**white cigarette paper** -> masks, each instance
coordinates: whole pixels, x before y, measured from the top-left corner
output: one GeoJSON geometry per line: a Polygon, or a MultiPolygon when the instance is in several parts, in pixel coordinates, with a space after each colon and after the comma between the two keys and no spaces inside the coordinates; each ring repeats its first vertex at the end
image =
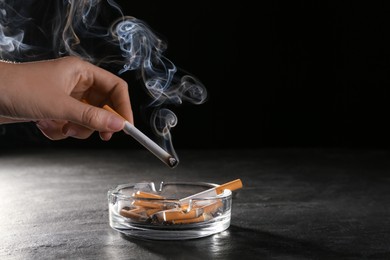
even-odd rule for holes
{"type": "MultiPolygon", "coordinates": [[[[178,160],[163,149],[153,141],[147,136],[139,130],[132,124],[126,120],[125,121],[125,125],[123,131],[127,134],[131,136],[135,139],[146,148],[167,165],[172,168],[176,167],[178,163],[178,160]]],[[[103,108],[108,111],[112,112],[122,117],[122,118],[124,118],[109,106],[104,104],[103,108]]]]}
{"type": "Polygon", "coordinates": [[[125,120],[125,125],[123,131],[127,134],[131,136],[135,139],[146,148],[162,161],[171,167],[175,167],[177,164],[177,160],[158,145],[154,142],[147,136],[139,130],[133,125],[129,122],[125,120]]]}

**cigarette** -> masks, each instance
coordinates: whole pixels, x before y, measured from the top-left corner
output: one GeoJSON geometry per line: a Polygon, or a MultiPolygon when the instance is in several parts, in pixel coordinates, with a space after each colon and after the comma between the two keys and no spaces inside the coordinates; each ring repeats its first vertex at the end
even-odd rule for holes
{"type": "Polygon", "coordinates": [[[237,179],[230,182],[225,183],[207,190],[197,193],[181,199],[179,201],[181,204],[190,202],[189,201],[189,200],[197,198],[213,197],[218,195],[222,193],[226,189],[228,189],[232,191],[242,188],[242,183],[240,179],[237,179]]]}
{"type": "Polygon", "coordinates": [[[199,208],[194,208],[187,212],[182,210],[183,209],[177,208],[179,209],[175,209],[160,211],[153,215],[161,222],[166,221],[170,221],[180,219],[189,219],[196,218],[203,214],[203,209],[199,208]]]}
{"type": "Polygon", "coordinates": [[[124,217],[139,221],[145,221],[149,218],[141,214],[145,211],[139,211],[138,208],[134,209],[128,210],[124,208],[120,210],[120,215],[124,216],[124,217]]]}
{"type": "Polygon", "coordinates": [[[132,204],[133,204],[133,206],[146,208],[151,209],[158,209],[162,210],[164,209],[164,205],[161,203],[152,202],[139,200],[135,200],[132,204]]]}
{"type": "Polygon", "coordinates": [[[133,213],[136,213],[140,214],[145,212],[145,209],[141,207],[137,207],[133,208],[123,208],[123,210],[126,210],[133,213]]]}
{"type": "Polygon", "coordinates": [[[217,212],[219,208],[221,208],[223,205],[222,201],[219,198],[217,201],[201,206],[201,209],[203,209],[203,212],[206,213],[213,214],[217,212]]]}
{"type": "MultiPolygon", "coordinates": [[[[123,129],[123,131],[127,134],[131,136],[135,139],[142,145],[151,152],[158,158],[167,165],[172,168],[175,168],[178,164],[179,163],[178,159],[173,156],[167,152],[158,145],[147,136],[139,130],[122,116],[109,106],[104,104],[103,109],[104,109],[117,115],[121,117],[125,120],[125,125],[123,129]]],[[[84,99],[80,100],[88,105],[88,102],[84,99]]]]}
{"type": "Polygon", "coordinates": [[[157,194],[156,194],[142,191],[138,191],[134,193],[133,192],[132,197],[137,198],[141,198],[158,199],[164,199],[164,197],[157,194]]]}
{"type": "MultiPolygon", "coordinates": [[[[173,156],[167,152],[158,145],[147,136],[139,130],[132,124],[125,119],[125,125],[123,129],[123,131],[127,134],[131,136],[135,139],[142,145],[155,155],[158,158],[167,165],[172,168],[176,167],[178,163],[178,160],[173,156]]],[[[122,118],[124,118],[109,106],[104,104],[103,109],[112,112],[122,117],[122,118]]]]}
{"type": "Polygon", "coordinates": [[[180,219],[172,220],[171,223],[174,224],[188,224],[201,222],[206,221],[212,219],[212,216],[210,214],[204,213],[198,217],[189,219],[180,219]]]}
{"type": "Polygon", "coordinates": [[[156,213],[161,211],[162,210],[157,208],[155,209],[146,209],[145,211],[147,216],[150,217],[156,213]]]}

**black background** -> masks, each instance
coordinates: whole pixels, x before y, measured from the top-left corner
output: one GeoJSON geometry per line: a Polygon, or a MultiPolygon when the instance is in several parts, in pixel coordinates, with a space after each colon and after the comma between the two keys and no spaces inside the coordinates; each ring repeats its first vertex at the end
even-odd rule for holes
{"type": "MultiPolygon", "coordinates": [[[[383,1],[367,2],[360,4],[355,1],[262,1],[255,7],[238,2],[218,4],[213,1],[196,1],[177,4],[169,2],[153,1],[123,1],[118,1],[124,14],[133,16],[144,21],[167,41],[168,48],[165,54],[178,67],[190,72],[203,82],[209,93],[208,101],[201,105],[184,104],[173,109],[178,117],[178,124],[172,131],[174,148],[203,149],[253,148],[264,147],[331,147],[354,148],[390,148],[389,130],[390,36],[390,5],[383,1]]],[[[32,124],[3,126],[0,140],[6,146],[34,146],[111,147],[140,148],[131,138],[121,133],[116,134],[110,142],[101,141],[97,134],[86,140],[49,141],[42,136],[32,124]]],[[[136,125],[150,136],[148,121],[143,117],[140,109],[143,105],[142,92],[130,73],[122,75],[129,83],[136,125]]]]}

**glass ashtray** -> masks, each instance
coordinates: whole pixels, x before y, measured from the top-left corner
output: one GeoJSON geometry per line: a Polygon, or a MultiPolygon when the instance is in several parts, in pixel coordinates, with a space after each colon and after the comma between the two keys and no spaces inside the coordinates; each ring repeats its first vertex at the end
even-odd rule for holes
{"type": "Polygon", "coordinates": [[[134,183],[120,185],[108,191],[109,223],[112,228],[127,236],[146,239],[163,240],[181,240],[198,238],[207,236],[221,232],[227,229],[230,225],[232,201],[232,191],[228,189],[218,190],[221,186],[216,184],[209,183],[179,182],[161,182],[157,188],[154,182],[147,182],[143,183],[134,183]]]}

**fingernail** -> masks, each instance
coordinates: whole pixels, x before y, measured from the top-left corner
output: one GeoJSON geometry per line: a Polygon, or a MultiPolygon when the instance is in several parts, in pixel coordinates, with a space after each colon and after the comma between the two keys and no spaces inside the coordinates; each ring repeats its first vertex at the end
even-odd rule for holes
{"type": "Polygon", "coordinates": [[[70,128],[68,129],[67,129],[65,133],[64,134],[64,135],[69,137],[73,137],[77,135],[77,133],[74,129],[70,128]]]}
{"type": "Polygon", "coordinates": [[[108,121],[108,128],[114,131],[118,131],[122,129],[124,125],[124,123],[123,119],[118,118],[120,117],[115,116],[111,116],[108,121]]]}
{"type": "Polygon", "coordinates": [[[36,123],[37,127],[43,130],[47,129],[48,127],[48,126],[47,122],[43,121],[40,121],[36,123]]]}
{"type": "Polygon", "coordinates": [[[101,140],[105,141],[109,141],[111,139],[112,135],[112,133],[104,132],[105,133],[100,133],[100,136],[101,140]]]}

